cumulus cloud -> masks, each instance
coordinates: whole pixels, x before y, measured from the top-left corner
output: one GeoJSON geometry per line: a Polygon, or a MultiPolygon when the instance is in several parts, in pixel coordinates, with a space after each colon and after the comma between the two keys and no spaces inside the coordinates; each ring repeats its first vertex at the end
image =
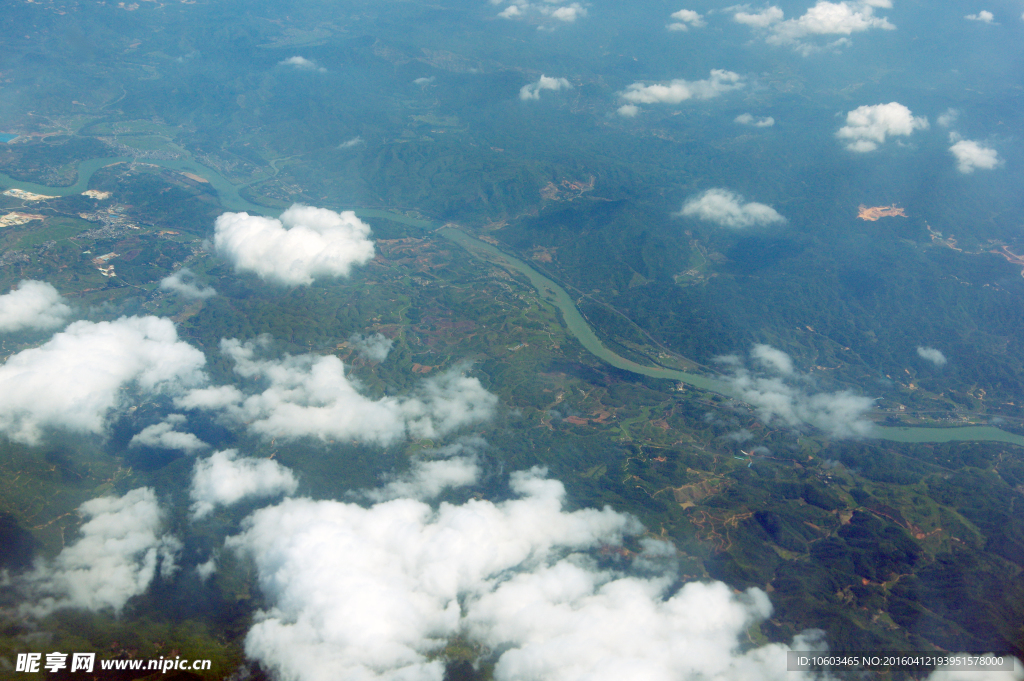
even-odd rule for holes
{"type": "Polygon", "coordinates": [[[298,68],[315,68],[315,62],[301,56],[293,56],[283,60],[278,64],[285,65],[294,66],[298,68]]]}
{"type": "Polygon", "coordinates": [[[193,502],[191,508],[193,519],[200,519],[210,514],[219,506],[227,506],[251,497],[266,498],[283,494],[288,495],[295,493],[298,484],[291,470],[270,459],[239,458],[237,450],[229,449],[216,452],[206,459],[197,460],[194,466],[191,486],[189,492],[193,502]]]}
{"type": "Polygon", "coordinates": [[[652,104],[656,103],[677,104],[690,99],[704,100],[717,97],[723,93],[743,87],[742,76],[733,72],[713,68],[708,79],[696,81],[676,79],[667,83],[647,85],[639,82],[630,85],[618,95],[629,104],[652,104]]]}
{"type": "Polygon", "coordinates": [[[212,555],[207,561],[196,566],[195,571],[200,580],[204,582],[208,580],[216,571],[216,559],[212,555]]]}
{"type": "Polygon", "coordinates": [[[758,12],[737,11],[733,17],[735,21],[752,27],[765,33],[768,44],[789,46],[807,54],[823,47],[844,45],[850,42],[844,38],[827,45],[806,41],[819,36],[845,36],[872,29],[892,30],[896,27],[885,18],[874,15],[876,8],[891,8],[890,0],[873,0],[830,2],[826,0],[821,0],[799,17],[786,20],[780,7],[772,6],[758,12]]]}
{"type": "Polygon", "coordinates": [[[751,357],[761,365],[784,376],[788,376],[794,374],[794,367],[791,357],[786,353],[778,349],[766,344],[756,344],[751,351],[751,357]]]}
{"type": "Polygon", "coordinates": [[[166,417],[162,422],[146,427],[132,438],[129,445],[140,445],[158,448],[182,450],[187,453],[192,453],[205,448],[209,446],[192,433],[178,431],[174,428],[184,423],[186,419],[183,415],[173,414],[166,417]]]}
{"type": "Polygon", "coordinates": [[[554,8],[549,12],[544,10],[548,8],[541,8],[541,13],[560,21],[570,23],[575,22],[576,19],[587,15],[587,11],[580,3],[570,3],[570,4],[554,8]]]}
{"type": "Polygon", "coordinates": [[[401,498],[425,500],[433,499],[446,489],[471,485],[477,482],[481,471],[478,460],[478,452],[487,446],[485,441],[478,436],[470,436],[448,446],[423,452],[414,459],[407,470],[381,487],[363,492],[363,496],[374,501],[383,501],[401,498]]]}
{"type": "Polygon", "coordinates": [[[964,19],[986,23],[993,23],[994,19],[994,16],[992,12],[986,10],[982,10],[975,14],[965,15],[964,19]]]}
{"type": "Polygon", "coordinates": [[[530,100],[539,100],[541,90],[550,90],[555,91],[572,88],[571,82],[564,78],[554,78],[541,75],[538,81],[526,85],[521,88],[519,95],[520,99],[525,101],[530,100]]]}
{"type": "Polygon", "coordinates": [[[130,598],[144,592],[158,572],[163,577],[170,577],[175,570],[175,557],[182,547],[176,538],[162,532],[163,513],[151,488],[138,488],[120,497],[102,497],[88,501],[79,507],[79,512],[86,520],[80,530],[80,538],[63,549],[53,561],[38,561],[33,570],[20,576],[17,583],[35,600],[21,607],[24,613],[40,617],[62,608],[81,608],[96,611],[110,608],[119,613],[130,598]]]}
{"type": "Polygon", "coordinates": [[[629,118],[632,118],[638,115],[640,111],[639,107],[633,104],[626,104],[621,106],[617,109],[617,113],[621,116],[629,118]]]}
{"type": "Polygon", "coordinates": [[[607,508],[564,511],[564,487],[535,470],[511,476],[516,498],[498,503],[475,499],[461,505],[441,504],[436,509],[416,500],[400,499],[365,507],[333,501],[294,499],[255,512],[227,545],[254,560],[261,589],[272,606],[257,617],[245,640],[246,653],[280,678],[307,681],[341,678],[442,680],[446,671],[437,654],[456,636],[470,645],[493,650],[494,679],[775,678],[788,647],[776,644],[739,652],[739,642],[750,625],[770,615],[768,596],[756,588],[738,594],[722,583],[691,583],[673,593],[673,546],[647,539],[639,563],[660,572],[651,578],[597,568],[586,552],[605,546],[620,546],[624,537],[643,531],[636,519],[607,508]]]}
{"type": "Polygon", "coordinates": [[[735,22],[758,28],[766,28],[783,20],[784,14],[780,8],[775,6],[771,6],[758,12],[752,13],[744,11],[737,11],[733,17],[735,22]]]}
{"type": "Polygon", "coordinates": [[[343,142],[338,145],[338,149],[348,149],[365,143],[361,136],[357,136],[347,140],[343,142]]]}
{"type": "Polygon", "coordinates": [[[917,346],[917,354],[922,358],[938,366],[942,366],[947,363],[947,359],[944,354],[939,350],[931,347],[921,346],[917,346]]]}
{"type": "Polygon", "coordinates": [[[194,409],[212,411],[230,408],[243,400],[245,396],[237,387],[226,385],[201,388],[196,388],[191,390],[183,396],[175,398],[175,404],[183,409],[194,409]]]}
{"type": "Polygon", "coordinates": [[[960,112],[957,109],[949,108],[937,117],[937,124],[942,127],[949,127],[957,121],[960,112]]]}
{"type": "Polygon", "coordinates": [[[274,359],[256,359],[257,344],[222,340],[221,350],[234,360],[236,373],[247,378],[261,377],[268,386],[262,392],[247,396],[234,387],[226,386],[196,390],[175,400],[179,408],[219,410],[228,418],[247,425],[250,431],[268,438],[297,438],[312,436],[322,439],[350,438],[383,444],[405,437],[424,438],[439,437],[462,427],[489,419],[498,399],[482,387],[478,379],[463,375],[464,367],[459,366],[422,382],[410,395],[373,400],[361,394],[358,385],[346,376],[343,363],[335,356],[300,355],[274,359]]]}
{"type": "Polygon", "coordinates": [[[831,393],[814,391],[810,377],[799,374],[794,370],[791,358],[786,353],[767,345],[756,345],[750,355],[766,372],[756,374],[748,370],[737,357],[728,357],[731,375],[728,381],[735,396],[754,407],[765,423],[779,421],[795,429],[809,424],[837,438],[870,436],[874,426],[865,416],[874,408],[874,400],[845,390],[831,393]]]}
{"type": "Polygon", "coordinates": [[[211,287],[200,282],[196,276],[190,269],[183,267],[177,272],[161,280],[160,285],[161,289],[172,291],[187,298],[198,299],[205,299],[216,295],[216,291],[211,287]]]}
{"type": "Polygon", "coordinates": [[[163,392],[174,394],[205,381],[203,352],[178,339],[174,324],[169,320],[149,316],[145,317],[124,317],[111,322],[76,321],[40,347],[24,350],[11,356],[0,368],[0,430],[15,440],[31,444],[38,443],[45,427],[60,428],[81,433],[103,433],[108,413],[124,405],[128,394],[125,389],[133,387],[147,394],[163,392]]]}
{"type": "Polygon", "coordinates": [[[765,204],[745,201],[742,196],[723,188],[713,188],[687,200],[676,216],[693,217],[731,229],[742,229],[784,223],[786,219],[771,207],[765,204]]]}
{"type": "Polygon", "coordinates": [[[393,346],[393,341],[380,333],[376,333],[365,337],[360,334],[354,334],[349,337],[348,341],[363,358],[377,363],[382,362],[386,359],[393,346]]]}
{"type": "Polygon", "coordinates": [[[887,136],[908,136],[917,129],[929,129],[928,118],[913,116],[911,110],[898,102],[891,102],[887,104],[868,105],[861,106],[847,113],[846,124],[836,134],[837,138],[848,141],[845,148],[855,152],[870,152],[886,141],[887,136]]]}
{"type": "Polygon", "coordinates": [[[779,23],[774,29],[776,39],[780,42],[794,41],[809,35],[850,34],[874,28],[888,30],[896,28],[886,18],[873,15],[875,7],[888,7],[888,4],[864,2],[841,2],[835,3],[821,0],[800,17],[779,23]]]}
{"type": "Polygon", "coordinates": [[[434,75],[430,77],[421,77],[414,80],[413,83],[417,85],[424,86],[428,85],[434,82],[435,78],[434,75]]]}
{"type": "Polygon", "coordinates": [[[770,127],[774,125],[775,121],[773,117],[755,117],[749,113],[745,113],[736,117],[733,121],[739,124],[752,126],[755,127],[770,127]]]}
{"type": "Polygon", "coordinates": [[[277,219],[255,216],[244,213],[225,213],[218,217],[215,224],[214,245],[218,254],[233,264],[236,270],[254,272],[262,278],[288,285],[310,285],[316,277],[347,277],[352,267],[366,263],[374,257],[374,243],[368,239],[371,229],[351,211],[338,212],[295,204],[277,219]]]}
{"type": "Polygon", "coordinates": [[[682,9],[669,15],[676,21],[667,25],[666,28],[672,31],[687,31],[690,27],[697,28],[702,27],[706,25],[702,15],[695,11],[686,9],[682,9]]]}
{"type": "Polygon", "coordinates": [[[950,153],[954,156],[957,162],[957,169],[964,174],[973,173],[975,169],[993,169],[1003,164],[995,149],[983,146],[977,141],[962,139],[955,133],[951,133],[950,140],[953,144],[949,149],[950,153]]]}
{"type": "MultiPolygon", "coordinates": [[[[540,28],[547,28],[558,23],[574,23],[577,19],[587,17],[587,8],[579,2],[564,3],[559,0],[545,0],[541,2],[531,2],[527,0],[513,0],[497,15],[502,18],[516,20],[532,20],[540,23],[540,28]]],[[[502,4],[501,0],[491,0],[493,4],[498,5],[502,4]]]]}
{"type": "MultiPolygon", "coordinates": [[[[493,649],[504,650],[495,665],[494,678],[504,681],[527,678],[548,679],[705,679],[743,679],[758,680],[778,678],[779,659],[784,659],[789,648],[782,644],[771,644],[739,653],[737,643],[745,628],[768,617],[772,610],[768,597],[756,587],[739,594],[722,582],[688,583],[670,597],[665,580],[620,577],[610,571],[600,572],[566,559],[550,567],[518,574],[475,602],[466,617],[471,634],[493,649]]],[[[797,637],[794,646],[821,647],[814,637],[797,637]]]]}
{"type": "Polygon", "coordinates": [[[301,56],[293,56],[283,60],[279,64],[293,67],[297,69],[321,72],[326,72],[325,68],[318,66],[316,62],[301,56]]]}
{"type": "Polygon", "coordinates": [[[53,286],[46,282],[33,280],[21,280],[12,292],[0,296],[0,332],[9,332],[27,329],[51,329],[63,325],[71,310],[59,293],[53,286]]]}
{"type": "Polygon", "coordinates": [[[475,457],[458,457],[450,459],[430,460],[417,460],[412,462],[408,471],[396,479],[389,482],[381,489],[368,492],[366,497],[378,501],[401,498],[408,498],[426,500],[435,498],[446,489],[471,485],[477,482],[480,472],[479,465],[475,457]]]}

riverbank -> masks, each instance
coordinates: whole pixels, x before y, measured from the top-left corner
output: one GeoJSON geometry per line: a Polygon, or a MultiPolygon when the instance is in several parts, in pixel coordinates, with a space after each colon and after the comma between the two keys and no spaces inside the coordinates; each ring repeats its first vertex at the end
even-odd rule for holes
{"type": "MultiPolygon", "coordinates": [[[[524,275],[541,297],[558,309],[567,328],[586,350],[604,362],[616,368],[649,377],[670,380],[735,398],[728,383],[721,379],[662,367],[643,365],[620,356],[606,347],[579,311],[574,300],[564,288],[522,260],[461,230],[440,225],[431,221],[381,209],[351,208],[359,217],[385,219],[435,233],[466,250],[468,254],[524,275]]],[[[1001,442],[1024,447],[1024,437],[990,426],[916,427],[875,425],[871,438],[909,443],[980,442],[1001,442]]],[[[138,162],[194,174],[207,180],[216,191],[221,204],[226,210],[272,216],[280,212],[249,202],[240,196],[239,191],[246,184],[234,185],[216,171],[192,160],[147,160],[138,162]]],[[[103,158],[79,163],[77,183],[68,187],[53,187],[18,181],[0,172],[0,189],[16,188],[40,194],[67,196],[85,191],[93,174],[100,169],[116,163],[133,162],[127,158],[103,158]]]]}

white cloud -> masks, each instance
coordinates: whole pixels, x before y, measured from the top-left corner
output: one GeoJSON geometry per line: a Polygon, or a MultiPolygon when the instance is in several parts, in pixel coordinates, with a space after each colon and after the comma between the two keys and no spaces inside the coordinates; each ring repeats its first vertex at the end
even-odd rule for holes
{"type": "Polygon", "coordinates": [[[177,272],[161,280],[160,285],[162,289],[173,291],[187,298],[200,299],[205,299],[216,295],[216,291],[211,287],[200,282],[196,276],[190,269],[183,267],[177,272]]]}
{"type": "Polygon", "coordinates": [[[63,549],[53,561],[39,561],[33,570],[19,577],[18,582],[33,598],[33,604],[22,605],[22,613],[40,617],[61,608],[81,608],[95,611],[110,608],[119,613],[130,598],[144,592],[159,570],[162,577],[170,577],[175,569],[175,556],[182,546],[176,538],[162,533],[163,515],[152,488],[138,488],[120,497],[101,497],[82,504],[78,512],[87,519],[80,529],[80,538],[63,549]]]}
{"type": "Polygon", "coordinates": [[[821,0],[800,17],[782,22],[775,29],[775,34],[780,43],[799,39],[811,35],[822,35],[837,34],[848,35],[874,28],[891,30],[895,28],[886,18],[873,16],[874,6],[868,3],[844,2],[833,3],[821,0]]]}
{"type": "Polygon", "coordinates": [[[968,20],[977,21],[985,23],[993,23],[994,15],[990,11],[982,10],[976,14],[965,15],[964,18],[968,20]]]}
{"type": "Polygon", "coordinates": [[[432,76],[430,77],[421,77],[414,80],[413,83],[417,85],[424,86],[433,83],[436,77],[432,76]]]}
{"type": "Polygon", "coordinates": [[[221,349],[234,360],[236,373],[249,378],[260,376],[269,385],[263,392],[247,396],[231,386],[199,390],[175,400],[179,408],[222,410],[227,417],[245,424],[253,432],[268,438],[295,438],[314,436],[322,439],[349,438],[385,444],[404,437],[425,438],[439,437],[462,427],[489,419],[498,399],[483,388],[477,379],[463,375],[463,367],[457,367],[422,382],[410,395],[373,400],[361,394],[358,385],[346,377],[343,363],[336,356],[287,356],[279,360],[255,359],[256,344],[223,339],[221,349]]]}
{"type": "MultiPolygon", "coordinates": [[[[752,681],[779,679],[779,659],[785,659],[789,647],[775,643],[741,653],[737,642],[746,628],[769,617],[772,609],[768,597],[756,587],[738,594],[722,582],[691,582],[669,597],[667,581],[619,576],[610,571],[599,572],[587,565],[564,559],[555,565],[516,575],[474,602],[466,616],[472,636],[493,649],[504,650],[496,663],[493,677],[499,681],[526,679],[559,679],[611,681],[615,679],[677,679],[691,681],[707,679],[742,679],[752,681]]],[[[793,644],[814,647],[814,642],[797,640],[793,644]]],[[[809,678],[798,672],[793,681],[809,678]]]]}
{"type": "Polygon", "coordinates": [[[947,363],[947,359],[944,354],[939,350],[931,347],[919,346],[917,349],[917,354],[922,358],[938,366],[942,366],[947,363]]]}
{"type": "Polygon", "coordinates": [[[757,127],[770,127],[774,125],[775,121],[773,117],[755,117],[749,113],[745,113],[736,117],[733,121],[739,124],[757,127]]]}
{"type": "Polygon", "coordinates": [[[926,117],[914,117],[909,108],[896,102],[885,104],[861,106],[847,114],[846,123],[836,134],[837,138],[850,141],[845,145],[847,149],[856,152],[868,152],[877,149],[879,145],[885,142],[887,136],[909,136],[916,129],[928,129],[929,125],[926,117]]]}
{"type": "MultiPolygon", "coordinates": [[[[748,626],[767,617],[772,609],[766,595],[757,588],[738,594],[722,583],[691,583],[672,594],[674,548],[664,542],[644,540],[644,554],[634,563],[659,572],[654,578],[631,577],[616,571],[598,569],[585,552],[604,546],[620,546],[623,537],[643,531],[636,519],[609,509],[563,511],[564,487],[536,470],[511,476],[517,498],[497,503],[481,500],[435,508],[406,498],[366,507],[332,501],[293,499],[255,512],[227,545],[254,559],[260,586],[270,604],[251,628],[245,640],[246,653],[274,675],[296,681],[326,681],[337,678],[442,681],[445,664],[436,656],[452,638],[495,651],[494,679],[684,679],[709,678],[777,679],[787,646],[777,644],[738,652],[748,626]]],[[[795,681],[805,678],[799,673],[785,673],[795,681]]]]}
{"type": "Polygon", "coordinates": [[[179,339],[171,320],[148,317],[124,317],[112,322],[77,321],[41,346],[22,351],[10,357],[0,368],[0,429],[13,439],[25,443],[37,443],[45,427],[61,428],[80,433],[103,433],[108,413],[122,406],[128,397],[125,388],[135,387],[145,393],[165,392],[175,394],[190,386],[201,384],[206,378],[202,370],[206,360],[203,353],[179,339]]]}
{"type": "Polygon", "coordinates": [[[425,451],[410,463],[410,468],[382,487],[364,492],[362,496],[377,502],[401,498],[425,500],[433,499],[446,489],[474,484],[480,475],[478,451],[486,447],[486,442],[478,436],[471,436],[442,448],[425,451]]]}
{"type": "Polygon", "coordinates": [[[320,72],[326,72],[325,68],[318,66],[316,62],[301,56],[293,56],[283,60],[278,64],[294,67],[301,70],[308,70],[320,72]]]}
{"type": "Polygon", "coordinates": [[[751,351],[751,356],[764,367],[774,371],[784,376],[792,375],[794,371],[794,367],[791,357],[786,353],[769,345],[763,344],[756,344],[751,351]]]}
{"type": "Polygon", "coordinates": [[[475,457],[457,457],[452,459],[430,460],[417,460],[412,462],[408,471],[396,479],[389,482],[381,489],[368,492],[365,496],[376,501],[403,498],[426,500],[435,498],[446,489],[474,484],[480,475],[479,465],[475,457]]]}
{"type": "Polygon", "coordinates": [[[739,11],[734,14],[734,21],[757,28],[765,28],[781,21],[785,17],[783,12],[779,7],[772,6],[755,13],[750,13],[743,11],[739,11]]]}
{"type": "Polygon", "coordinates": [[[770,44],[790,46],[806,54],[824,47],[834,47],[849,44],[848,39],[841,39],[829,45],[819,45],[804,39],[820,36],[845,36],[872,29],[892,30],[896,27],[883,17],[875,16],[875,8],[889,8],[892,4],[887,0],[873,0],[830,2],[826,0],[820,0],[799,17],[785,21],[783,11],[774,5],[756,13],[739,11],[734,14],[735,21],[766,32],[766,41],[770,44]]]}
{"type": "Polygon", "coordinates": [[[197,460],[194,466],[191,486],[189,492],[193,502],[191,508],[193,519],[200,519],[211,513],[219,506],[228,506],[250,497],[266,498],[282,494],[289,495],[294,493],[298,484],[291,470],[270,459],[238,458],[237,450],[229,449],[216,452],[206,459],[197,460]]]}
{"type": "Polygon", "coordinates": [[[947,110],[938,116],[936,121],[939,126],[948,128],[957,121],[960,112],[956,109],[952,108],[948,108],[947,110]]]}
{"type": "Polygon", "coordinates": [[[587,15],[587,11],[583,6],[578,3],[571,3],[571,4],[553,9],[550,13],[544,11],[542,7],[542,13],[546,14],[557,20],[570,23],[575,22],[576,19],[587,15]]]}
{"type": "Polygon", "coordinates": [[[363,144],[364,140],[360,136],[356,136],[345,141],[339,144],[338,149],[346,149],[354,147],[363,144]]]}
{"type": "Polygon", "coordinates": [[[995,149],[983,146],[976,141],[962,139],[955,133],[951,133],[950,138],[953,143],[949,150],[956,159],[959,172],[966,174],[973,173],[975,169],[982,169],[991,170],[1003,164],[995,149]]]}
{"type": "Polygon", "coordinates": [[[218,217],[215,224],[214,244],[218,253],[233,264],[236,270],[254,272],[262,278],[288,285],[310,285],[316,277],[347,277],[352,266],[366,263],[374,257],[374,243],[368,239],[370,227],[349,210],[341,213],[295,204],[277,219],[255,216],[244,213],[225,213],[218,217]]]}
{"type": "MultiPolygon", "coordinates": [[[[728,380],[735,396],[754,407],[766,424],[778,420],[793,428],[811,425],[837,438],[870,436],[874,425],[864,417],[874,408],[874,400],[845,390],[831,393],[813,392],[807,388],[811,383],[808,377],[797,373],[793,368],[792,361],[786,353],[767,345],[757,345],[751,354],[767,371],[767,375],[754,375],[738,361],[729,361],[732,374],[728,380]]],[[[726,359],[738,360],[734,356],[726,359]]]]}
{"type": "Polygon", "coordinates": [[[672,31],[687,31],[690,27],[697,28],[702,27],[706,25],[702,15],[692,10],[683,9],[671,14],[671,18],[677,20],[665,26],[672,31]]]}
{"type": "Polygon", "coordinates": [[[617,109],[617,113],[621,116],[625,117],[630,118],[636,117],[640,111],[639,107],[633,104],[626,104],[621,106],[617,109]]]}
{"type": "Polygon", "coordinates": [[[315,68],[315,62],[301,56],[293,56],[283,60],[278,64],[285,65],[289,65],[301,68],[315,68]]]}
{"type": "Polygon", "coordinates": [[[53,286],[46,282],[33,280],[21,280],[12,292],[0,296],[0,332],[9,332],[27,329],[50,329],[63,325],[71,310],[59,293],[53,286]]]}
{"type": "Polygon", "coordinates": [[[233,386],[223,385],[204,388],[193,389],[185,395],[175,398],[175,404],[182,409],[195,409],[212,411],[230,408],[243,400],[245,396],[239,389],[233,386]]]}
{"type": "Polygon", "coordinates": [[[738,429],[740,430],[728,433],[723,437],[729,440],[739,443],[745,442],[753,438],[753,434],[745,428],[738,429]]]}
{"type": "Polygon", "coordinates": [[[727,189],[713,188],[687,200],[676,216],[694,217],[732,229],[741,229],[787,222],[785,218],[767,204],[744,201],[743,197],[727,189]]]}
{"type": "Polygon", "coordinates": [[[548,90],[557,91],[563,89],[571,89],[573,85],[565,78],[554,78],[541,75],[538,81],[526,85],[521,88],[519,95],[521,100],[539,100],[541,90],[548,90]]]}
{"type": "Polygon", "coordinates": [[[717,97],[723,93],[743,87],[742,77],[734,72],[717,69],[712,69],[708,80],[688,81],[681,79],[675,79],[666,84],[654,84],[648,85],[638,82],[631,84],[618,95],[630,104],[651,104],[658,103],[677,104],[690,99],[706,100],[717,97]]]}
{"type": "MultiPolygon", "coordinates": [[[[577,2],[564,3],[559,0],[544,0],[540,2],[531,2],[527,0],[513,0],[497,15],[501,18],[519,20],[531,20],[540,22],[541,28],[550,27],[553,22],[574,23],[577,19],[587,17],[587,10],[583,3],[577,2]]],[[[500,0],[491,4],[502,4],[500,0]]]]}
{"type": "Polygon", "coordinates": [[[211,556],[207,561],[196,566],[195,570],[201,581],[206,582],[216,571],[217,566],[215,557],[211,556]]]}
{"type": "Polygon", "coordinates": [[[187,419],[181,414],[173,414],[166,417],[162,422],[148,426],[133,437],[129,445],[141,445],[165,449],[175,449],[190,453],[203,449],[208,446],[193,434],[174,430],[175,426],[183,424],[187,419]]]}
{"type": "Polygon", "coordinates": [[[385,361],[393,346],[393,341],[380,333],[376,333],[365,337],[360,334],[354,334],[349,337],[348,341],[364,359],[378,363],[385,361]]]}

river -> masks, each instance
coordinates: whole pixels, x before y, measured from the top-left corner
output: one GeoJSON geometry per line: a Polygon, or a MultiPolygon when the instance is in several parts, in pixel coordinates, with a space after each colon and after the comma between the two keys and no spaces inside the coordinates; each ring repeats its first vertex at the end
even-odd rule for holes
{"type": "Polygon", "coordinates": [[[63,187],[52,187],[17,180],[0,172],[0,186],[4,189],[15,188],[34,193],[53,196],[65,196],[80,194],[88,188],[88,184],[93,174],[102,168],[119,163],[149,164],[196,175],[206,180],[217,193],[221,205],[228,210],[263,214],[274,213],[273,209],[251,203],[240,196],[239,189],[249,183],[236,185],[232,183],[215,170],[190,159],[163,160],[159,159],[133,159],[125,157],[111,157],[82,161],[78,167],[78,179],[74,185],[63,187]]]}
{"type": "MultiPolygon", "coordinates": [[[[380,209],[352,208],[362,218],[382,218],[432,231],[458,245],[476,257],[485,259],[523,274],[543,298],[560,310],[564,323],[585,349],[606,363],[619,369],[651,377],[676,381],[729,396],[735,397],[728,383],[723,380],[666,368],[642,365],[622,357],[606,347],[580,313],[574,301],[565,289],[523,261],[458,229],[443,227],[434,222],[380,209]]],[[[1024,437],[990,426],[912,427],[874,426],[871,436],[878,439],[912,443],[940,443],[957,441],[998,442],[1013,444],[1024,447],[1024,437]]],[[[146,159],[140,162],[192,173],[206,179],[217,192],[222,206],[228,210],[275,216],[279,211],[252,203],[241,197],[238,190],[246,185],[234,185],[216,171],[192,160],[177,160],[171,161],[146,159]]],[[[132,160],[124,157],[86,160],[79,165],[79,174],[77,184],[67,187],[52,187],[17,181],[0,172],[0,184],[4,189],[17,188],[40,194],[63,196],[80,193],[86,189],[90,178],[97,170],[108,165],[132,160]]]]}

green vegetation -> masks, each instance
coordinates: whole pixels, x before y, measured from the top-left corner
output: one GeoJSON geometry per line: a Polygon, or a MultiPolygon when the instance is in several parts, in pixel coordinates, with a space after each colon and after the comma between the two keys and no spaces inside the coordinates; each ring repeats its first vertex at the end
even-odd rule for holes
{"type": "MultiPolygon", "coordinates": [[[[65,15],[18,4],[8,18],[34,35],[32,46],[10,43],[11,89],[31,101],[32,114],[1,111],[3,125],[32,139],[0,147],[0,171],[15,180],[69,188],[81,161],[123,155],[133,160],[96,171],[88,188],[112,192],[108,200],[75,195],[36,203],[0,195],[1,212],[28,212],[44,218],[0,230],[0,287],[6,291],[22,279],[46,279],[91,320],[150,313],[175,319],[181,336],[205,351],[214,380],[233,379],[232,365],[219,352],[220,339],[272,336],[274,352],[336,354],[369,396],[399,395],[462,361],[501,401],[501,413],[478,432],[490,442],[488,480],[449,499],[506,494],[497,474],[541,464],[566,484],[573,507],[609,506],[638,515],[651,534],[675,541],[683,576],[769,590],[776,611],[751,640],[787,640],[804,628],[825,628],[832,650],[990,649],[1024,655],[1024,453],[1010,445],[843,442],[771,428],[735,401],[616,370],[595,360],[562,328],[558,312],[519,275],[472,256],[441,236],[385,219],[371,219],[380,257],[346,278],[287,290],[235,272],[203,247],[223,206],[215,187],[146,160],[199,161],[228,180],[241,197],[272,212],[297,201],[330,208],[375,207],[449,221],[510,251],[564,285],[607,347],[632,361],[690,368],[765,342],[784,350],[825,390],[848,388],[875,398],[890,424],[1002,421],[1001,427],[1024,432],[1024,285],[1019,266],[990,251],[1019,244],[1019,175],[972,186],[952,168],[945,136],[918,143],[916,165],[896,154],[857,166],[835,141],[836,113],[854,107],[850,93],[781,50],[743,93],[742,108],[770,110],[796,134],[738,129],[725,99],[622,119],[613,115],[621,88],[640,79],[701,76],[747,48],[731,33],[706,46],[695,30],[692,65],[660,38],[635,39],[637,27],[624,9],[569,59],[573,36],[533,42],[492,20],[466,32],[480,8],[439,9],[398,2],[382,20],[378,3],[365,0],[337,7],[314,1],[284,6],[178,3],[128,10],[109,4],[65,15]],[[776,207],[789,221],[771,229],[736,231],[673,215],[687,197],[719,185],[776,207]],[[523,103],[518,88],[555,66],[574,82],[571,92],[523,103]],[[219,295],[191,301],[159,288],[158,281],[185,265],[219,295]],[[353,333],[382,333],[395,343],[381,364],[361,359],[348,340],[353,333]],[[910,217],[867,223],[854,219],[861,202],[903,202],[910,217]],[[917,355],[918,346],[940,347],[950,362],[938,367],[917,355]],[[300,48],[324,70],[282,65],[300,48]]],[[[253,507],[239,505],[199,530],[187,521],[185,485],[192,459],[126,444],[169,407],[149,402],[119,416],[108,438],[56,438],[37,448],[0,442],[0,569],[26,569],[32,559],[55,555],[79,527],[74,509],[90,497],[145,485],[178,502],[171,526],[195,558],[208,555],[253,507]]],[[[154,656],[171,649],[215,660],[218,679],[242,659],[242,639],[261,602],[249,566],[224,552],[217,576],[204,585],[191,573],[155,587],[120,617],[58,612],[41,625],[56,645],[154,656]]],[[[302,494],[329,499],[374,484],[433,442],[407,442],[384,450],[339,442],[266,443],[199,419],[188,424],[209,442],[275,458],[303,473],[302,494]]],[[[880,75],[858,85],[857,102],[921,96],[933,82],[891,83],[891,55],[880,49],[864,61],[880,75]]],[[[0,631],[0,658],[25,649],[28,625],[14,621],[0,631]]],[[[6,335],[4,355],[41,343],[45,333],[6,335]]],[[[479,652],[454,640],[442,655],[463,665],[479,652]]],[[[1017,101],[1004,83],[987,83],[1009,103],[1017,101]]]]}
{"type": "MultiPolygon", "coordinates": [[[[233,369],[217,350],[224,336],[248,340],[270,333],[279,352],[336,352],[372,396],[406,393],[421,379],[470,358],[473,373],[502,398],[503,413],[480,434],[503,447],[493,454],[507,470],[542,464],[567,485],[574,506],[610,506],[638,515],[653,534],[674,540],[689,578],[719,578],[739,588],[757,586],[770,590],[777,615],[760,629],[771,640],[785,640],[803,628],[825,626],[834,650],[960,647],[1022,651],[1020,599],[979,609],[955,608],[957,602],[978,602],[982,588],[1011,595],[1021,590],[1024,555],[1024,515],[1004,502],[1024,480],[1019,450],[989,444],[902,445],[824,441],[766,428],[747,409],[724,398],[615,370],[594,360],[563,330],[557,311],[516,275],[470,256],[440,237],[384,220],[373,220],[380,257],[348,278],[286,290],[240,274],[188,244],[192,237],[145,224],[112,239],[67,236],[43,253],[21,271],[62,283],[70,292],[92,284],[84,275],[95,267],[79,249],[123,253],[112,262],[119,273],[87,297],[112,302],[116,311],[153,311],[179,319],[181,333],[206,351],[214,380],[228,380],[233,369]],[[202,301],[181,300],[150,285],[185,262],[221,295],[202,301]],[[357,357],[346,340],[353,333],[382,332],[396,342],[387,361],[375,365],[357,357]],[[933,601],[950,584],[963,585],[964,595],[933,601]]],[[[3,528],[16,562],[56,552],[58,536],[74,536],[74,507],[113,485],[118,491],[146,484],[178,498],[191,464],[186,457],[126,449],[127,439],[160,413],[158,405],[143,406],[118,424],[110,441],[90,444],[98,469],[82,468],[84,448],[69,441],[45,451],[8,445],[11,464],[3,528]],[[40,496],[55,485],[68,490],[36,508],[25,494],[40,496]]],[[[247,438],[242,442],[211,424],[195,424],[209,441],[277,458],[306,474],[309,495],[332,499],[339,490],[374,486],[382,473],[402,465],[417,443],[383,452],[341,443],[276,446],[247,438]]],[[[184,615],[231,633],[210,656],[237,660],[253,600],[246,565],[228,561],[217,574],[208,606],[184,615]]],[[[57,614],[46,624],[60,636],[82,636],[95,646],[123,639],[102,616],[88,616],[88,626],[57,614]]],[[[82,228],[80,220],[55,216],[39,227],[22,226],[6,235],[20,245],[82,228]]],[[[651,347],[642,334],[616,314],[592,302],[582,309],[635,347],[651,347]]],[[[213,548],[217,529],[193,530],[182,513],[174,522],[186,544],[213,548]]],[[[192,583],[157,588],[142,600],[156,612],[170,612],[175,590],[199,588],[192,583]]],[[[198,633],[191,644],[173,632],[185,630],[173,616],[152,640],[173,640],[175,648],[214,644],[198,633]]],[[[132,183],[160,192],[158,175],[133,175],[106,186],[144,193],[132,183]]],[[[124,616],[129,623],[149,612],[140,605],[124,616]]],[[[236,521],[249,511],[244,505],[225,514],[236,521]]],[[[152,214],[149,224],[167,220],[152,214]]]]}

